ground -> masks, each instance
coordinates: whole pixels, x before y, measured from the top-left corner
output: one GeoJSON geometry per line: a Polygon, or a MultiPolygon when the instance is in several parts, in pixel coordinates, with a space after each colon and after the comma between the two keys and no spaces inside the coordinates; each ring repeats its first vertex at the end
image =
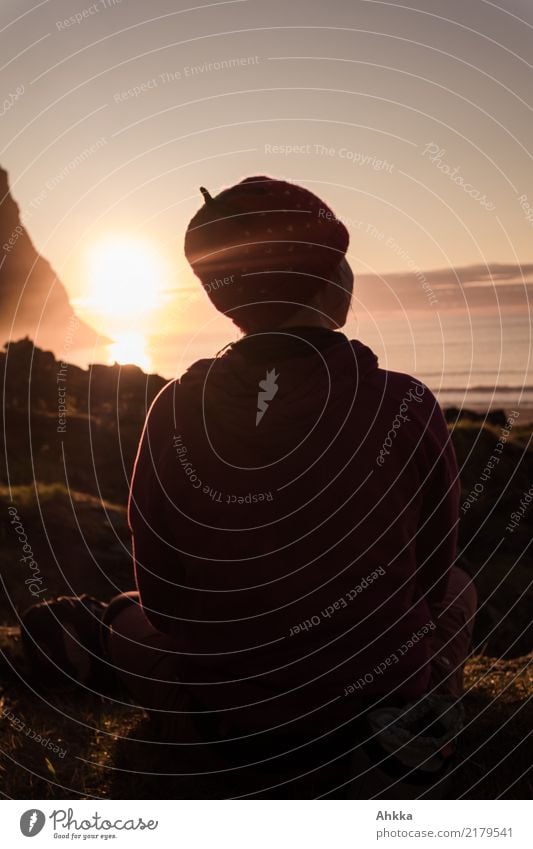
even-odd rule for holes
{"type": "MultiPolygon", "coordinates": [[[[65,697],[36,697],[21,680],[10,674],[5,676],[6,684],[0,690],[0,782],[1,793],[7,798],[181,798],[184,785],[171,777],[177,768],[173,750],[141,741],[150,739],[151,730],[146,715],[134,707],[81,693],[65,697]]],[[[471,657],[466,670],[466,726],[460,741],[461,762],[452,778],[453,798],[482,799],[502,798],[525,799],[533,796],[533,777],[531,771],[531,735],[533,727],[533,654],[504,661],[482,656],[471,657]]],[[[17,629],[1,628],[0,646],[11,660],[21,649],[17,629]]],[[[202,793],[195,779],[187,779],[192,797],[202,793]]]]}

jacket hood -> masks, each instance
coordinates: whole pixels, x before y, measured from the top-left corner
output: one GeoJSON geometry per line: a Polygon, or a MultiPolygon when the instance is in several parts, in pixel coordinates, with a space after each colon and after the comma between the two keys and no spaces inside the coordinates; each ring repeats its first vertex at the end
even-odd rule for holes
{"type": "Polygon", "coordinates": [[[355,392],[360,383],[366,381],[378,367],[378,359],[371,349],[356,340],[350,341],[341,333],[330,331],[319,334],[302,332],[295,339],[292,333],[261,334],[263,339],[244,339],[233,345],[218,358],[196,362],[182,377],[181,386],[191,404],[200,406],[205,430],[214,451],[219,446],[238,445],[238,453],[242,456],[243,451],[257,458],[262,452],[269,455],[293,449],[317,426],[327,406],[329,413],[341,399],[345,402],[349,388],[355,392]]]}

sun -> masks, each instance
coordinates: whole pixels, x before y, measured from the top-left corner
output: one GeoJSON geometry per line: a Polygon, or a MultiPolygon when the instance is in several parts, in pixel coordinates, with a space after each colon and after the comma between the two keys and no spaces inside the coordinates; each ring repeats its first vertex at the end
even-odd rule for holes
{"type": "Polygon", "coordinates": [[[147,349],[146,338],[140,333],[131,332],[127,333],[119,334],[109,349],[109,356],[110,364],[117,363],[121,365],[129,364],[133,364],[138,366],[145,371],[149,371],[151,367],[151,359],[147,349]]]}
{"type": "Polygon", "coordinates": [[[87,260],[87,272],[88,294],[86,301],[92,312],[111,318],[136,318],[155,310],[162,305],[162,295],[165,273],[161,259],[153,248],[147,243],[132,237],[115,235],[103,239],[91,247],[87,260]]]}

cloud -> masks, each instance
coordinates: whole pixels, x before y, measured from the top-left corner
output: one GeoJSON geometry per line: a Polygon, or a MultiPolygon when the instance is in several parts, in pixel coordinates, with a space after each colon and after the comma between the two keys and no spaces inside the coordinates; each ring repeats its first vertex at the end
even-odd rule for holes
{"type": "Polygon", "coordinates": [[[425,310],[466,308],[471,309],[477,308],[514,309],[521,305],[525,308],[533,297],[533,264],[514,264],[490,263],[424,271],[416,268],[408,272],[397,272],[380,275],[357,275],[355,297],[360,304],[370,310],[420,309],[425,310]]]}

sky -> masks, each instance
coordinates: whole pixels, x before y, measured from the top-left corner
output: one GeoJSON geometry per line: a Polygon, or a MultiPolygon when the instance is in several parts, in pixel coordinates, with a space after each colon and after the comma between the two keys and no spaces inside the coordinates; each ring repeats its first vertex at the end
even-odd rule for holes
{"type": "MultiPolygon", "coordinates": [[[[76,0],[1,0],[0,35],[4,103],[0,120],[0,164],[9,171],[12,191],[36,247],[50,260],[80,313],[109,335],[151,338],[151,363],[163,365],[155,350],[172,332],[185,333],[194,352],[236,335],[225,319],[214,316],[183,258],[183,235],[188,222],[201,203],[200,184],[213,193],[249,175],[264,174],[301,183],[322,196],[351,230],[350,262],[361,281],[392,280],[422,272],[478,266],[485,308],[510,302],[514,310],[528,307],[519,266],[533,262],[532,69],[533,4],[528,0],[469,0],[385,2],[381,0],[271,0],[235,0],[200,4],[159,0],[76,0]],[[105,297],[112,281],[94,269],[108,257],[108,270],[119,266],[127,253],[138,273],[138,286],[157,288],[157,299],[134,299],[123,311],[116,299],[105,297]],[[509,271],[502,277],[484,273],[497,263],[509,271]]],[[[427,309],[427,289],[419,285],[409,308],[427,309]]]]}

